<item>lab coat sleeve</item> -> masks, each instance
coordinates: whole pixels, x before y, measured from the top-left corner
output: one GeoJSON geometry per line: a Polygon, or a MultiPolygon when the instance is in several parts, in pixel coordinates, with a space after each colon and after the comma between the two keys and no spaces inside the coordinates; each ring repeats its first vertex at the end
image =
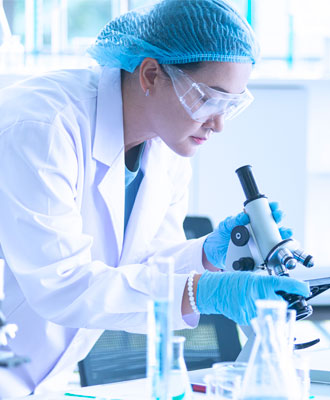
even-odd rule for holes
{"type": "MultiPolygon", "coordinates": [[[[175,274],[182,274],[185,280],[181,282],[181,287],[177,287],[177,294],[182,296],[186,280],[190,271],[194,270],[198,273],[202,274],[205,270],[202,263],[202,250],[205,237],[194,239],[186,240],[183,228],[183,223],[184,219],[187,214],[188,204],[189,183],[191,178],[191,167],[189,159],[177,156],[172,154],[171,167],[168,172],[172,183],[173,183],[172,198],[158,231],[151,243],[149,249],[149,253],[143,261],[147,264],[152,257],[171,257],[174,262],[175,274]]],[[[199,317],[195,312],[184,316],[184,322],[187,324],[185,328],[192,328],[196,327],[199,321],[199,317]]]]}
{"type": "MultiPolygon", "coordinates": [[[[83,233],[81,216],[76,203],[78,171],[76,150],[74,142],[68,133],[47,123],[27,121],[16,123],[0,133],[0,241],[3,254],[30,306],[42,317],[58,324],[76,328],[123,329],[128,331],[145,333],[147,325],[147,303],[150,298],[148,266],[140,264],[128,265],[115,268],[91,258],[92,237],[83,233]]],[[[186,275],[178,275],[175,280],[176,284],[175,296],[174,329],[186,327],[181,315],[181,298],[186,279],[186,275]]],[[[159,285],[165,284],[165,276],[159,276],[159,285]]]]}

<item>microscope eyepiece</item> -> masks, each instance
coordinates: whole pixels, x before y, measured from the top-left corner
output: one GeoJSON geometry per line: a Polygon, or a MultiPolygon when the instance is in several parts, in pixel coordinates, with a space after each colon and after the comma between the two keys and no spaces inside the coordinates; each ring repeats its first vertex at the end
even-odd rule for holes
{"type": "Polygon", "coordinates": [[[252,173],[252,168],[250,165],[246,165],[239,168],[235,171],[237,174],[246,197],[246,202],[245,200],[244,205],[253,200],[263,197],[265,197],[265,195],[261,194],[260,193],[252,173]]]}

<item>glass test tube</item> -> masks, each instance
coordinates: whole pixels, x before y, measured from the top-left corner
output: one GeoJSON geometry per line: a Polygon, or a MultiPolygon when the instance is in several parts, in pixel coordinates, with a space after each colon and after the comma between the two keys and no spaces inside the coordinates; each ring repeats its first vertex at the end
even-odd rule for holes
{"type": "Polygon", "coordinates": [[[147,374],[149,382],[150,398],[152,399],[167,400],[172,353],[171,349],[172,325],[173,280],[174,263],[172,258],[154,258],[151,263],[149,272],[151,292],[151,300],[149,301],[148,318],[148,343],[147,366],[147,374]]]}

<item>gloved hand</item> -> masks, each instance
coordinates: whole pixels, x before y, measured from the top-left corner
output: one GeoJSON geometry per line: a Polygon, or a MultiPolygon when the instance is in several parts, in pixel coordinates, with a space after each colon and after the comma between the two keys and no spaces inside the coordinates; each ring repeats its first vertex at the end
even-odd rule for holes
{"type": "Polygon", "coordinates": [[[241,325],[248,325],[250,320],[256,316],[256,310],[255,301],[259,299],[280,300],[285,301],[282,297],[276,294],[277,291],[284,291],[288,293],[301,295],[307,298],[310,293],[308,283],[291,278],[265,275],[249,272],[212,272],[206,271],[201,276],[197,284],[196,305],[201,314],[222,314],[241,325]]]}
{"type": "MultiPolygon", "coordinates": [[[[250,221],[248,215],[242,212],[235,217],[229,217],[222,221],[214,231],[208,235],[204,243],[203,247],[207,260],[214,266],[218,268],[224,269],[225,265],[226,255],[230,239],[231,232],[236,225],[247,225],[250,221]]],[[[283,212],[278,208],[279,206],[277,202],[271,202],[270,206],[274,220],[278,223],[280,222],[283,216],[283,212]]],[[[289,239],[292,235],[292,230],[281,226],[279,229],[282,239],[289,239]]]]}

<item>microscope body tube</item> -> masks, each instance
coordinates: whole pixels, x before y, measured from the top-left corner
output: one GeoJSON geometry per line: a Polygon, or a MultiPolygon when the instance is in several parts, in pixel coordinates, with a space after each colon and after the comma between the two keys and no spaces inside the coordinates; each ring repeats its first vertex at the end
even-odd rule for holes
{"type": "Polygon", "coordinates": [[[245,209],[250,219],[250,224],[262,257],[265,261],[271,250],[276,246],[283,240],[281,236],[277,225],[272,215],[272,212],[270,208],[269,203],[266,197],[260,197],[245,204],[245,209]]]}
{"type": "Polygon", "coordinates": [[[260,193],[252,172],[252,167],[248,164],[237,169],[236,171],[246,197],[244,204],[245,209],[250,219],[250,224],[261,255],[264,261],[266,261],[269,254],[272,249],[283,241],[282,240],[278,227],[274,219],[266,196],[260,193]]]}
{"type": "MultiPolygon", "coordinates": [[[[276,223],[272,215],[272,212],[266,196],[260,193],[252,173],[252,167],[249,165],[245,165],[236,170],[246,198],[244,205],[246,211],[250,219],[250,223],[253,235],[261,256],[265,261],[268,271],[270,272],[269,267],[274,270],[275,275],[283,276],[289,276],[286,269],[294,269],[296,262],[289,249],[281,245],[288,241],[283,241],[276,223]]],[[[312,314],[313,310],[311,306],[307,304],[306,299],[298,295],[283,292],[281,295],[289,304],[289,309],[295,309],[297,313],[297,319],[302,319],[307,317],[312,314]]],[[[312,256],[305,256],[298,254],[304,264],[313,266],[312,256]]]]}

